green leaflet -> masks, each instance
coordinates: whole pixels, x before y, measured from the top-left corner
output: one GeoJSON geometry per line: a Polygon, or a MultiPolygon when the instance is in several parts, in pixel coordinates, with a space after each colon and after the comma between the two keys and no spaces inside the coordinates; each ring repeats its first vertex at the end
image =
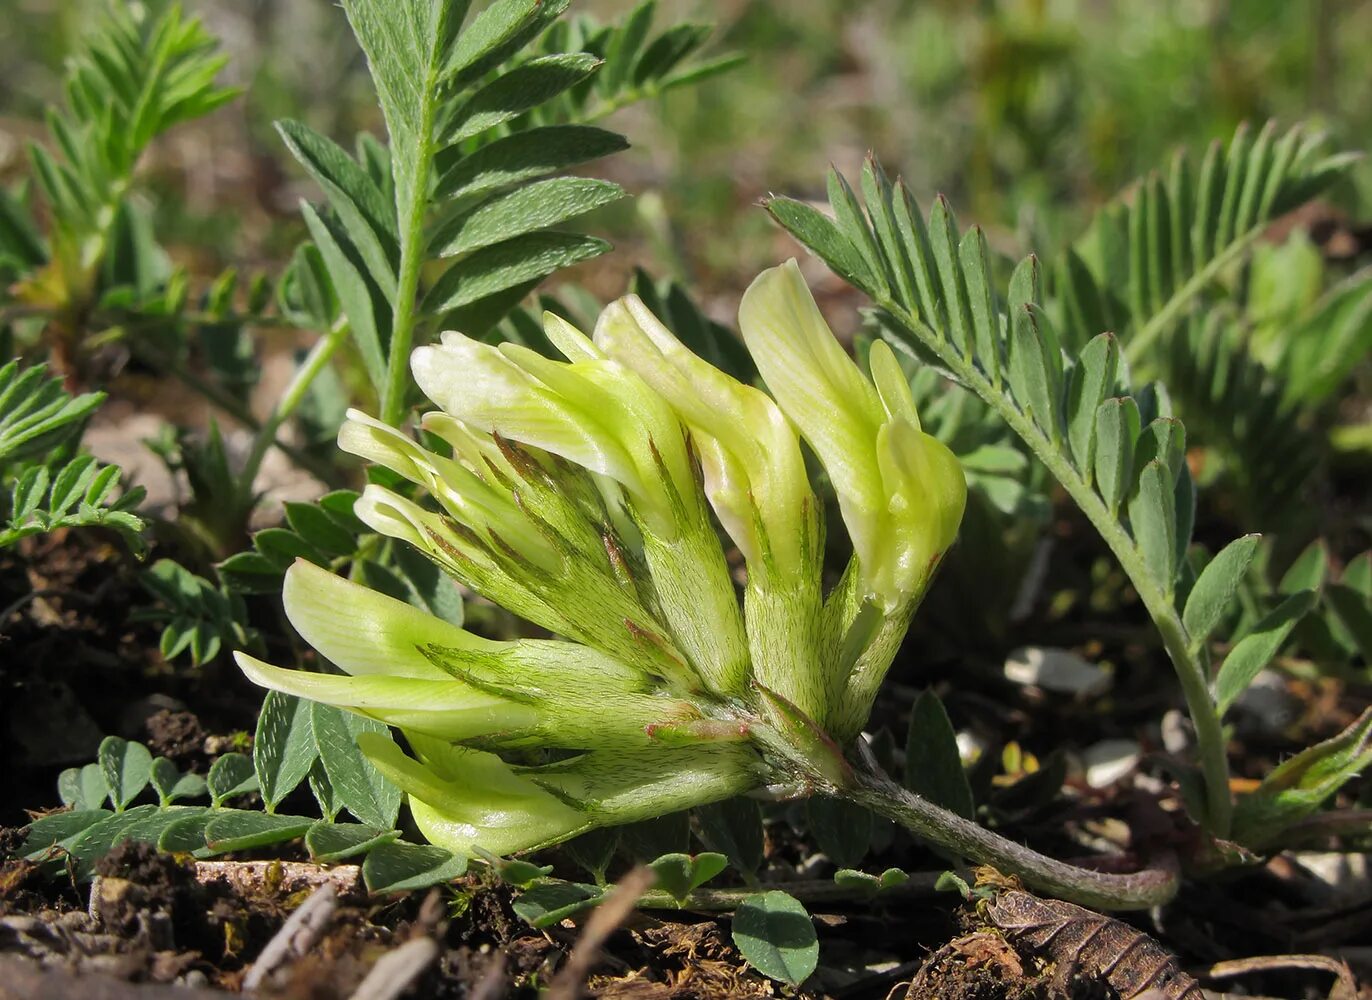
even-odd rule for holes
{"type": "Polygon", "coordinates": [[[1188,596],[1183,613],[1183,621],[1192,644],[1198,647],[1207,640],[1229,608],[1256,552],[1261,536],[1252,533],[1233,541],[1217,554],[1199,575],[1188,596]]]}
{"type": "Polygon", "coordinates": [[[723,854],[705,852],[694,856],[678,853],[662,855],[649,864],[656,877],[656,886],[665,891],[680,903],[684,902],[691,892],[720,874],[729,863],[723,854]]]}
{"type": "Polygon", "coordinates": [[[459,35],[456,42],[446,56],[440,70],[440,81],[467,71],[519,38],[520,34],[539,14],[542,0],[496,0],[477,14],[459,35]]]}
{"type": "Polygon", "coordinates": [[[379,307],[384,298],[381,292],[366,278],[341,230],[322,217],[309,204],[301,202],[301,211],[316,246],[320,252],[368,373],[374,385],[382,384],[389,333],[388,311],[379,307]]]}
{"type": "Polygon", "coordinates": [[[917,696],[912,710],[905,751],[905,785],[920,796],[963,817],[973,818],[975,810],[972,789],[963,767],[954,729],[941,700],[929,689],[917,696]]]}
{"type": "Polygon", "coordinates": [[[241,753],[231,752],[223,755],[214,762],[207,777],[207,784],[213,805],[217,808],[229,797],[257,790],[257,779],[251,759],[241,753]]]}
{"type": "Polygon", "coordinates": [[[318,754],[314,739],[309,703],[281,692],[268,691],[259,714],[253,746],[253,765],[264,801],[269,812],[274,812],[276,806],[306,778],[318,754]]]}
{"type": "Polygon", "coordinates": [[[442,313],[472,304],[489,296],[546,276],[555,270],[599,255],[610,249],[610,244],[599,238],[560,232],[532,232],[479,250],[460,261],[443,274],[425,298],[424,305],[429,312],[442,313]]]}
{"type": "Polygon", "coordinates": [[[389,202],[369,175],[339,146],[300,123],[289,120],[277,121],[277,128],[289,150],[326,192],[330,204],[376,285],[388,299],[393,299],[396,291],[396,272],[399,260],[394,204],[389,202]]]}
{"type": "Polygon", "coordinates": [[[1133,455],[1134,443],[1139,431],[1140,418],[1137,405],[1131,397],[1108,399],[1098,408],[1096,421],[1097,426],[1094,462],[1096,486],[1102,498],[1112,513],[1117,514],[1123,501],[1130,489],[1134,459],[1133,455]]]}
{"type": "Polygon", "coordinates": [[[113,736],[105,738],[99,746],[98,761],[116,811],[121,812],[146,788],[151,778],[153,758],[144,744],[129,741],[113,736]]]}
{"type": "Polygon", "coordinates": [[[732,932],[733,940],[749,964],[771,978],[797,987],[804,982],[818,965],[818,939],[809,914],[798,900],[783,892],[775,890],[750,896],[738,908],[733,916],[732,932]]]}
{"type": "Polygon", "coordinates": [[[497,139],[464,156],[461,147],[450,147],[435,156],[435,170],[439,177],[436,190],[437,197],[464,200],[536,179],[628,148],[628,142],[622,136],[596,127],[580,125],[551,125],[517,132],[497,139]]]}
{"type": "Polygon", "coordinates": [[[422,888],[456,879],[467,871],[467,858],[435,846],[403,843],[381,843],[369,852],[363,866],[364,879],[371,893],[396,892],[422,888]]]}
{"type": "Polygon", "coordinates": [[[452,120],[446,124],[442,139],[445,145],[454,145],[505,122],[518,115],[549,100],[581,81],[601,64],[595,57],[585,53],[571,53],[534,58],[518,66],[497,78],[478,91],[454,113],[452,120]]]}
{"type": "Polygon", "coordinates": [[[841,799],[815,795],[806,800],[806,819],[809,829],[821,851],[840,867],[854,867],[865,858],[871,846],[874,824],[874,815],[864,807],[841,799]]]}
{"type": "Polygon", "coordinates": [[[387,829],[394,825],[402,797],[401,790],[385,778],[359,749],[356,738],[359,733],[376,734],[377,738],[389,738],[389,731],[384,724],[321,703],[310,703],[314,739],[323,768],[340,803],[359,820],[372,826],[387,829]]]}
{"type": "Polygon", "coordinates": [[[1082,350],[1068,377],[1066,408],[1067,416],[1067,435],[1074,463],[1088,484],[1094,480],[1094,463],[1097,435],[1097,417],[1101,404],[1116,385],[1119,357],[1118,342],[1112,334],[1102,333],[1091,340],[1082,350]]]}
{"type": "Polygon", "coordinates": [[[874,291],[876,280],[857,248],[830,219],[809,205],[791,198],[777,197],[767,203],[768,211],[803,243],[824,259],[841,277],[865,291],[874,291]]]}
{"type": "Polygon", "coordinates": [[[490,199],[474,209],[446,222],[431,240],[430,251],[438,257],[448,257],[471,252],[498,242],[555,225],[624,197],[624,191],[619,185],[590,178],[562,177],[529,184],[490,199]]]}
{"type": "Polygon", "coordinates": [[[1220,668],[1214,684],[1215,701],[1221,713],[1225,712],[1276,654],[1295,626],[1315,605],[1318,596],[1312,591],[1301,591],[1288,597],[1252,629],[1229,653],[1220,668]]]}

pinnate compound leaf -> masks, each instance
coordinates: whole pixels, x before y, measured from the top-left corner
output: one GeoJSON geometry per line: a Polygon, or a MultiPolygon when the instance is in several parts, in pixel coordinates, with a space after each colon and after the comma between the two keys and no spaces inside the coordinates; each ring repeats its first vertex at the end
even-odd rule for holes
{"type": "Polygon", "coordinates": [[[456,879],[467,871],[467,859],[448,850],[430,845],[416,845],[403,842],[380,843],[369,852],[363,866],[363,876],[370,892],[397,892],[424,888],[456,879]]]}
{"type": "Polygon", "coordinates": [[[749,896],[735,912],[732,924],[732,937],[743,956],[755,969],[772,979],[798,987],[813,973],[818,963],[818,939],[811,919],[803,904],[785,892],[774,890],[749,896]]]}
{"type": "Polygon", "coordinates": [[[967,818],[974,816],[973,793],[961,761],[955,730],[940,699],[929,689],[919,695],[913,706],[906,748],[905,784],[907,788],[933,803],[967,818]]]}
{"type": "Polygon", "coordinates": [[[116,811],[122,812],[148,785],[152,772],[152,756],[147,747],[140,743],[129,741],[110,735],[101,742],[98,753],[98,761],[116,811]]]}
{"type": "Polygon", "coordinates": [[[1296,625],[1316,604],[1316,594],[1312,591],[1301,591],[1288,597],[1253,628],[1227,655],[1215,680],[1215,700],[1221,715],[1225,712],[1276,654],[1296,625]]]}
{"type": "Polygon", "coordinates": [[[253,745],[253,764],[263,798],[269,813],[306,778],[317,756],[309,703],[293,696],[276,691],[269,691],[263,701],[253,745]]]}
{"type": "Polygon", "coordinates": [[[1261,535],[1249,534],[1233,541],[1217,554],[1201,572],[1187,598],[1183,613],[1183,621],[1192,643],[1198,646],[1206,641],[1230,606],[1258,548],[1261,535]]]}

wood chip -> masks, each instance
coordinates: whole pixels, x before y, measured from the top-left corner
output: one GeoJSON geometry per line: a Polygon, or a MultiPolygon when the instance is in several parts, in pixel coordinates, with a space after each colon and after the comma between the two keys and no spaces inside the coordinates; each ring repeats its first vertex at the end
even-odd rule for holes
{"type": "Polygon", "coordinates": [[[360,865],[343,865],[327,868],[304,862],[262,861],[196,861],[195,866],[196,880],[205,885],[224,883],[240,895],[262,895],[281,896],[314,889],[326,883],[332,883],[339,897],[365,895],[365,889],[360,865]]]}

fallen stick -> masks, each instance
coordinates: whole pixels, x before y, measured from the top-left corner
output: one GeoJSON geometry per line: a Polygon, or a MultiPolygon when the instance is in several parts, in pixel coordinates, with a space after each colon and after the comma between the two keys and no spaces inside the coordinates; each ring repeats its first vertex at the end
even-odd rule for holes
{"type": "Polygon", "coordinates": [[[412,940],[381,957],[351,995],[350,1000],[393,1000],[405,991],[439,956],[439,947],[432,938],[423,937],[412,940]]]}
{"type": "Polygon", "coordinates": [[[594,964],[603,944],[627,918],[643,895],[656,881],[652,869],[640,865],[623,877],[604,901],[593,912],[587,922],[567,961],[550,983],[545,1000],[576,1000],[580,995],[587,975],[594,964]]]}
{"type": "Polygon", "coordinates": [[[307,900],[294,911],[263,949],[243,980],[242,987],[244,992],[252,992],[259,988],[269,976],[289,961],[304,955],[317,941],[336,909],[338,892],[334,883],[330,881],[320,885],[307,900]]]}

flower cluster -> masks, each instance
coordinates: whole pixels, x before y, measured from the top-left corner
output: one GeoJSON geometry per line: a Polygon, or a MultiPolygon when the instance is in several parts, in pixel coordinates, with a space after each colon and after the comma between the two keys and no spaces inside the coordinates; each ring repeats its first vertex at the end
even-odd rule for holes
{"type": "Polygon", "coordinates": [[[414,545],[468,588],[563,639],[491,641],[302,561],[289,571],[283,595],[287,613],[300,635],[343,674],[282,670],[239,653],[241,669],[259,685],[366,714],[401,729],[413,757],[388,738],[372,736],[361,749],[408,794],[415,821],[430,840],[458,851],[514,852],[562,840],[591,828],[646,818],[843,767],[837,748],[856,736],[912,615],[960,524],[966,491],[962,469],[944,445],[922,431],[907,381],[889,347],[873,345],[869,380],[837,344],[793,261],[759,275],[741,300],[738,327],[770,394],[741,383],[693,354],[633,295],[609,305],[590,338],[553,314],[545,317],[547,337],[568,360],[556,361],[514,344],[488,345],[452,332],[412,356],[414,378],[439,409],[422,419],[435,449],[354,410],[340,434],[340,446],[422,487],[432,504],[371,484],[356,505],[356,514],[376,531],[414,545]],[[856,551],[848,570],[827,596],[822,588],[823,514],[806,472],[802,438],[825,469],[856,551]],[[715,520],[742,556],[747,571],[741,603],[715,520]]]}

